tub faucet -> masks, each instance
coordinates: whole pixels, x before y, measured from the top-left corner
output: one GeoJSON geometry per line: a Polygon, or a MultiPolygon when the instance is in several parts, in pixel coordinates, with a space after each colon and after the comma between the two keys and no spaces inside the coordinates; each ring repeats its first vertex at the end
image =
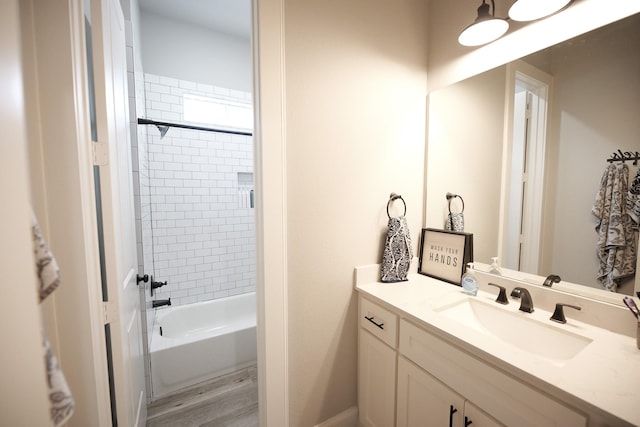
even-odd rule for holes
{"type": "Polygon", "coordinates": [[[512,297],[521,299],[521,304],[519,310],[529,313],[533,313],[534,309],[532,298],[529,292],[526,288],[520,287],[516,287],[512,290],[511,295],[512,297]]]}
{"type": "Polygon", "coordinates": [[[155,308],[167,305],[168,306],[172,305],[171,304],[171,298],[164,300],[153,300],[152,303],[152,307],[155,308]]]}

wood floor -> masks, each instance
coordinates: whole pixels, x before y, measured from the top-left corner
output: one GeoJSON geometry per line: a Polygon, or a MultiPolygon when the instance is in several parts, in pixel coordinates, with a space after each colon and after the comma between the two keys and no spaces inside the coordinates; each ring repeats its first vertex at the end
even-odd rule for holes
{"type": "Polygon", "coordinates": [[[256,366],[253,366],[201,384],[193,386],[178,393],[160,399],[148,405],[147,427],[255,427],[259,426],[258,415],[258,392],[256,366]]]}

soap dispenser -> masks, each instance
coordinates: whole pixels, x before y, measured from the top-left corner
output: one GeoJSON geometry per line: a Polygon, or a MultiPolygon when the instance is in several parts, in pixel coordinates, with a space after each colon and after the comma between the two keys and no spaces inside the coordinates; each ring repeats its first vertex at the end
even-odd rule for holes
{"type": "Polygon", "coordinates": [[[498,257],[492,257],[492,263],[489,270],[489,273],[497,275],[501,275],[501,271],[498,260],[498,257]]]}
{"type": "Polygon", "coordinates": [[[462,288],[464,293],[469,295],[473,295],[473,296],[477,295],[478,287],[477,280],[473,271],[473,263],[468,263],[467,266],[466,271],[463,275],[461,281],[462,288]]]}

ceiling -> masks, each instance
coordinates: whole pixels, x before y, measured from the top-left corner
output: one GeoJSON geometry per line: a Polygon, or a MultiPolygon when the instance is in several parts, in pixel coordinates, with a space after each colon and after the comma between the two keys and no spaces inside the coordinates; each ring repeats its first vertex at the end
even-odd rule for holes
{"type": "Polygon", "coordinates": [[[251,36],[251,5],[250,0],[139,0],[140,8],[143,13],[148,12],[207,28],[216,31],[247,39],[251,36]]]}

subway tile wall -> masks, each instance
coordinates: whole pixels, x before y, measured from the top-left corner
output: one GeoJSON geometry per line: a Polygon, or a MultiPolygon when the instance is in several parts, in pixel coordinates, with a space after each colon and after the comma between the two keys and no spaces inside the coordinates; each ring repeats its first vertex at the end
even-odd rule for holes
{"type": "MultiPolygon", "coordinates": [[[[154,280],[169,283],[155,291],[153,299],[171,298],[172,305],[181,305],[255,291],[255,231],[254,210],[251,205],[250,196],[253,186],[253,143],[251,137],[210,132],[170,128],[163,138],[155,127],[147,126],[147,140],[148,186],[141,185],[141,204],[148,200],[149,210],[141,214],[144,265],[152,257],[154,280]],[[152,250],[147,250],[150,242],[152,250]]],[[[189,94],[232,101],[251,105],[251,94],[224,88],[149,74],[144,74],[146,117],[154,120],[213,127],[206,124],[185,122],[183,114],[183,94],[189,94]]]]}

